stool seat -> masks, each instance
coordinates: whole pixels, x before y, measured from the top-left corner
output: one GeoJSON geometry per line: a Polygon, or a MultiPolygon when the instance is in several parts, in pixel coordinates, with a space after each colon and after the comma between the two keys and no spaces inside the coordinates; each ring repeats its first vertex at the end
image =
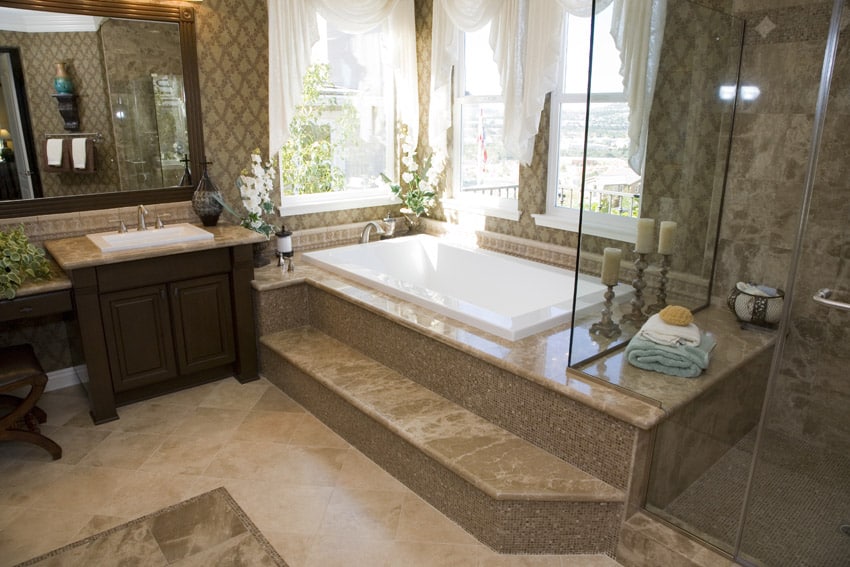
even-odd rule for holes
{"type": "Polygon", "coordinates": [[[55,460],[61,458],[62,450],[58,444],[40,433],[38,424],[46,422],[46,413],[35,405],[46,387],[47,378],[30,344],[26,344],[0,348],[0,408],[12,408],[8,413],[0,414],[0,440],[21,441],[32,443],[45,449],[55,460]],[[3,393],[14,391],[26,386],[30,387],[29,393],[23,398],[3,393]]]}

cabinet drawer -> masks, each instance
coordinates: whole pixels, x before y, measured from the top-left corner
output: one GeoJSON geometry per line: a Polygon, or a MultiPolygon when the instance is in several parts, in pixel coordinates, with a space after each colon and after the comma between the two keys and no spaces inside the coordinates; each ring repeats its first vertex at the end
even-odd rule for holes
{"type": "Polygon", "coordinates": [[[10,300],[0,301],[0,321],[11,321],[17,319],[27,318],[67,312],[72,310],[70,290],[63,290],[54,292],[21,297],[10,300]]]}
{"type": "Polygon", "coordinates": [[[231,267],[230,253],[228,247],[202,251],[99,266],[97,272],[98,284],[100,292],[108,292],[159,284],[208,275],[214,273],[222,273],[230,271],[231,267]]]}

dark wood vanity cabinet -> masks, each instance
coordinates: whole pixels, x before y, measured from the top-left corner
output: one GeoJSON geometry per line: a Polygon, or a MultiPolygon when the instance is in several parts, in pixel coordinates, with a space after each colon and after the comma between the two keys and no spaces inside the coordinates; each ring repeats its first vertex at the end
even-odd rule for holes
{"type": "Polygon", "coordinates": [[[229,275],[220,274],[212,276],[104,294],[101,298],[101,310],[114,391],[121,392],[232,363],[235,359],[229,275]]]}
{"type": "Polygon", "coordinates": [[[250,287],[253,271],[251,245],[243,245],[102,265],[72,271],[74,296],[88,372],[88,388],[94,422],[100,423],[117,418],[116,406],[231,375],[244,382],[257,378],[256,350],[250,287]]]}

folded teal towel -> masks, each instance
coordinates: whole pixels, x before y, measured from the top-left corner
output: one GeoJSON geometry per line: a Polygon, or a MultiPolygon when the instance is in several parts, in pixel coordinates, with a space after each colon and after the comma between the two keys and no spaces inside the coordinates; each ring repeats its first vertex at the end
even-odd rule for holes
{"type": "Polygon", "coordinates": [[[716,346],[716,341],[713,336],[702,332],[699,346],[677,345],[665,345],[653,342],[636,336],[631,339],[625,351],[628,362],[636,367],[676,376],[690,378],[698,376],[708,367],[711,351],[716,346]]]}

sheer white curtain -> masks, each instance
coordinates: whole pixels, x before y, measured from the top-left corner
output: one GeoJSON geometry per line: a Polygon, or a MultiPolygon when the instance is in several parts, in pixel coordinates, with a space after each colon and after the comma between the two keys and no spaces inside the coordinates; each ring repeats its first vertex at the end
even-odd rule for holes
{"type": "Polygon", "coordinates": [[[398,115],[409,127],[412,134],[417,135],[419,116],[415,36],[414,0],[268,0],[269,34],[269,149],[272,156],[286,143],[289,136],[289,124],[302,97],[302,80],[310,64],[311,48],[319,39],[316,17],[317,13],[341,30],[350,33],[361,33],[383,24],[388,39],[383,48],[394,69],[398,115]]]}
{"type": "Polygon", "coordinates": [[[630,140],[629,163],[633,170],[640,174],[645,160],[649,118],[652,105],[663,40],[666,17],[667,0],[649,0],[637,2],[633,0],[614,0],[611,31],[620,54],[622,64],[620,72],[623,77],[625,90],[629,106],[629,136],[630,140]]]}
{"type": "MultiPolygon", "coordinates": [[[[589,17],[594,9],[592,0],[434,0],[431,93],[429,113],[429,139],[432,147],[446,149],[446,131],[451,125],[451,71],[457,63],[459,32],[474,31],[491,22],[490,44],[499,73],[505,99],[505,149],[528,165],[533,157],[533,147],[546,94],[556,88],[564,18],[566,12],[581,17],[589,17]]],[[[614,2],[614,15],[611,32],[621,53],[625,89],[630,108],[630,163],[641,166],[645,152],[646,131],[663,35],[666,0],[597,0],[595,9],[599,13],[614,2]]]]}

